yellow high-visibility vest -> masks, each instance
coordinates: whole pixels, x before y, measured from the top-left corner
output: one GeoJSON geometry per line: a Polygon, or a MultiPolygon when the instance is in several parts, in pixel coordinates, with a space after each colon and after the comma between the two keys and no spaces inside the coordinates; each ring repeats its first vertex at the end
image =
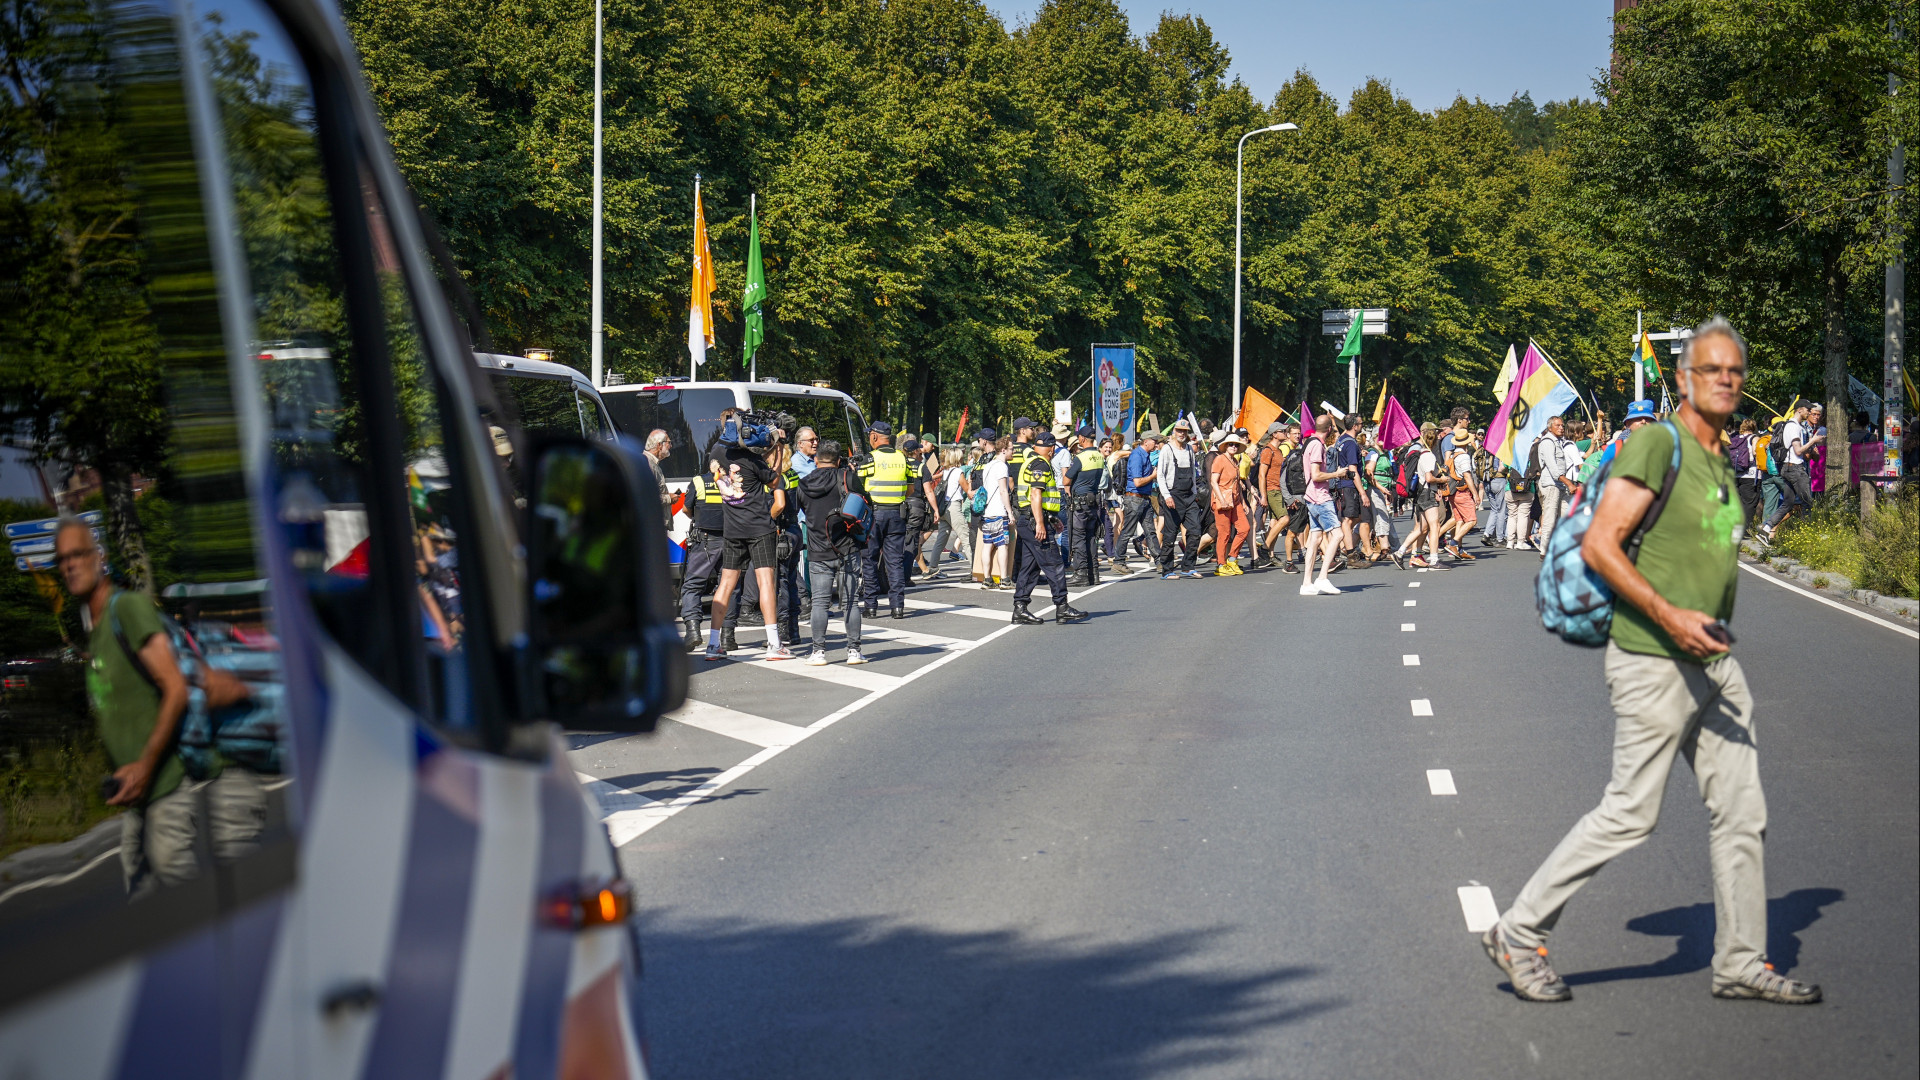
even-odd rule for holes
{"type": "Polygon", "coordinates": [[[889,446],[873,450],[871,463],[865,468],[867,494],[876,506],[900,505],[906,500],[910,488],[912,471],[908,460],[904,454],[889,446]]]}

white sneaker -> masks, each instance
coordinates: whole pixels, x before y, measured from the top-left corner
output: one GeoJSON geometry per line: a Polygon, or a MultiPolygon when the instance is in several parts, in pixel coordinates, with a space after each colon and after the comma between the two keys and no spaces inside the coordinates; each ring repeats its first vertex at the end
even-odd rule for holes
{"type": "Polygon", "coordinates": [[[825,666],[830,663],[827,652],[823,649],[816,648],[810,652],[806,662],[808,666],[825,666]]]}
{"type": "Polygon", "coordinates": [[[1299,588],[1298,593],[1303,596],[1308,596],[1319,595],[1320,592],[1316,584],[1311,581],[1305,581],[1299,588]]]}
{"type": "Polygon", "coordinates": [[[783,661],[795,659],[795,654],[783,643],[778,648],[766,652],[762,659],[768,661],[783,661]]]}
{"type": "Polygon", "coordinates": [[[866,659],[857,648],[849,648],[845,664],[852,666],[862,665],[868,663],[866,659]]]}
{"type": "Polygon", "coordinates": [[[1316,592],[1322,595],[1340,595],[1342,592],[1341,588],[1334,584],[1327,578],[1323,576],[1317,582],[1314,587],[1316,592]]]}

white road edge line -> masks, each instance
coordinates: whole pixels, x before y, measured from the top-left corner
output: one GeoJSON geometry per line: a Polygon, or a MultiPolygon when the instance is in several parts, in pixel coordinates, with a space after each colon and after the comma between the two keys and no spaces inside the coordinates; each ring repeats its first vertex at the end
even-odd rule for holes
{"type": "Polygon", "coordinates": [[[1412,715],[1430,717],[1434,715],[1430,699],[1412,699],[1411,703],[1412,715]]]}
{"type": "Polygon", "coordinates": [[[1417,606],[1417,601],[1412,599],[1403,601],[1403,607],[1410,608],[1417,606]]]}
{"type": "MultiPolygon", "coordinates": [[[[608,802],[623,804],[621,809],[602,816],[617,849],[685,809],[704,800],[749,773],[754,768],[909,683],[974,650],[953,650],[799,730],[791,743],[767,747],[734,766],[714,776],[700,786],[667,802],[652,800],[602,781],[584,781],[605,810],[608,802]]],[[[976,649],[1020,627],[1010,623],[974,642],[976,649]]],[[[1072,598],[1089,595],[1117,582],[1137,577],[1138,572],[1105,581],[1072,598]]],[[[1052,610],[1051,605],[1034,611],[1043,617],[1052,610]]]]}
{"type": "Polygon", "coordinates": [[[1431,794],[1436,796],[1447,795],[1457,795],[1458,792],[1450,771],[1446,769],[1430,769],[1425,771],[1431,794]]]}
{"type": "Polygon", "coordinates": [[[1491,928],[1499,920],[1499,912],[1490,888],[1481,885],[1458,886],[1457,895],[1468,932],[1480,934],[1491,928]]]}
{"type": "Polygon", "coordinates": [[[1894,630],[1911,638],[1920,639],[1920,632],[1879,617],[1852,609],[1833,600],[1801,587],[1790,584],[1742,562],[1740,568],[1763,580],[1869,622],[1894,630]]]}

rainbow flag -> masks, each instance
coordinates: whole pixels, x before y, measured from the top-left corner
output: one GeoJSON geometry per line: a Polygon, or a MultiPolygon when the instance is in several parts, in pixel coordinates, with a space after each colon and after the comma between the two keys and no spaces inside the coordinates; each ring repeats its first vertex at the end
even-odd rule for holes
{"type": "Polygon", "coordinates": [[[1549,421],[1577,403],[1575,390],[1530,342],[1504,400],[1488,427],[1487,450],[1511,467],[1524,470],[1526,456],[1535,440],[1544,432],[1549,421]]]}

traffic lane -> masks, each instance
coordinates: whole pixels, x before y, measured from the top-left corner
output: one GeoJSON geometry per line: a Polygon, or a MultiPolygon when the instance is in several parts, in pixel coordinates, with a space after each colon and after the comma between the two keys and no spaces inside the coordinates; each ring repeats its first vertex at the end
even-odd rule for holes
{"type": "MultiPolygon", "coordinates": [[[[813,741],[757,771],[759,814],[733,804],[673,825],[678,851],[632,865],[647,881],[651,1027],[661,1075],[947,1075],[1314,1075],[1364,1062],[1368,1071],[1420,1072],[1419,1050],[1377,1038],[1421,995],[1350,969],[1350,957],[1378,934],[1359,909],[1389,905],[1398,921],[1427,918],[1449,890],[1384,887],[1352,853],[1378,846],[1386,863],[1397,861],[1393,835],[1370,816],[1408,796],[1398,770],[1356,750],[1351,710],[1384,717],[1388,700],[1330,683],[1275,687],[1276,659],[1321,656],[1323,608],[1346,599],[1300,597],[1285,588],[1151,581],[1105,591],[1094,600],[1136,610],[1080,627],[1020,630],[967,662],[994,664],[988,679],[958,663],[836,727],[849,741],[825,756],[813,741]],[[952,969],[939,948],[916,953],[905,971],[866,972],[867,951],[843,943],[868,940],[995,942],[986,970],[952,969]],[[1115,678],[1111,692],[1091,697],[1065,677],[1074,663],[1115,678]],[[1125,973],[1129,991],[1083,979],[1080,973],[1125,973]],[[807,1017],[838,1008],[846,1022],[817,1031],[807,1017]],[[979,689],[968,708],[949,683],[971,678],[979,689]],[[1367,1016],[1304,1032],[1359,1004],[1367,1016]],[[761,1019],[749,1034],[719,1017],[761,1019]],[[939,724],[899,724],[892,715],[940,718],[939,724]],[[885,1034],[870,1029],[874,1012],[890,1016],[885,1034]],[[863,735],[867,725],[899,728],[882,737],[863,735]]],[[[1354,594],[1379,619],[1398,618],[1384,587],[1376,600],[1354,594]]]]}
{"type": "MultiPolygon", "coordinates": [[[[1913,800],[1915,705],[1896,680],[1881,680],[1853,692],[1877,704],[1876,718],[1836,738],[1802,723],[1782,723],[1797,708],[1837,717],[1846,679],[1841,671],[1801,677],[1796,642],[1772,631],[1805,611],[1829,612],[1839,620],[1823,627],[1845,639],[1834,647],[1877,658],[1912,657],[1911,639],[1744,577],[1734,627],[1756,702],[1756,723],[1768,800],[1769,952],[1776,966],[1825,985],[1829,1004],[1811,1011],[1716,1001],[1707,994],[1714,918],[1706,847],[1707,819],[1690,769],[1678,762],[1665,793],[1661,826],[1644,845],[1608,866],[1573,900],[1553,942],[1555,966],[1575,988],[1575,1009],[1493,1008],[1469,1041],[1521,1034],[1550,1064],[1591,1053],[1627,1065],[1708,1075],[1755,1069],[1748,1046],[1768,1047],[1760,1072],[1831,1071],[1837,1064],[1870,1075],[1914,1068],[1915,825],[1913,800]]],[[[1538,560],[1506,556],[1479,582],[1483,566],[1422,584],[1423,604],[1486,633],[1418,635],[1424,688],[1435,704],[1435,762],[1450,762],[1461,795],[1434,800],[1441,814],[1425,837],[1431,845],[1457,844],[1503,908],[1573,823],[1596,804],[1608,778],[1613,730],[1598,650],[1576,649],[1540,631],[1530,606],[1510,602],[1528,591],[1538,560]]]]}

